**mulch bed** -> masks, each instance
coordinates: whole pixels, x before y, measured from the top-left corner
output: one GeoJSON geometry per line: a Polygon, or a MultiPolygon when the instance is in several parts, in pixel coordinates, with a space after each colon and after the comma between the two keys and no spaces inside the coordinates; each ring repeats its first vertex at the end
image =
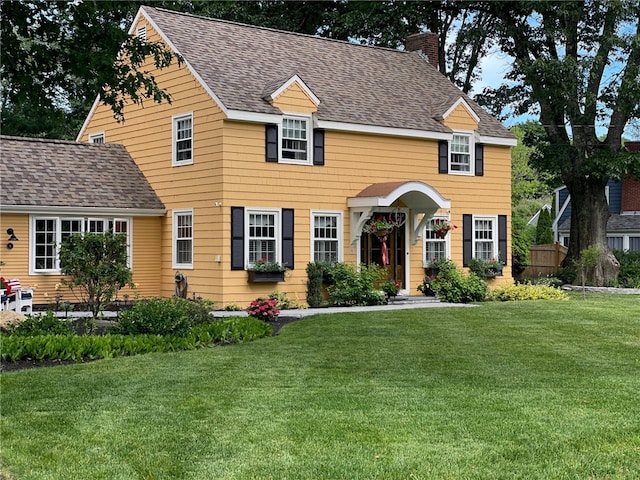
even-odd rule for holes
{"type": "MultiPolygon", "coordinates": [[[[0,362],[0,373],[35,368],[50,367],[54,366],[67,365],[78,363],[74,360],[48,360],[42,361],[24,360],[13,362],[0,362]]],[[[273,336],[277,335],[282,327],[293,322],[301,319],[296,317],[279,316],[276,322],[270,322],[273,332],[273,336]]],[[[97,321],[94,334],[106,334],[113,322],[105,321],[97,321]]],[[[78,335],[84,335],[86,332],[83,322],[76,322],[76,331],[78,335]]],[[[84,360],[84,363],[95,360],[84,360]]]]}

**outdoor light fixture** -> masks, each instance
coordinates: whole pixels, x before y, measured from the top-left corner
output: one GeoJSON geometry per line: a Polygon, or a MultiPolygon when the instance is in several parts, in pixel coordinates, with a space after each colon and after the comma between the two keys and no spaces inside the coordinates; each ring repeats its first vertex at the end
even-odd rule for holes
{"type": "Polygon", "coordinates": [[[18,241],[18,238],[15,236],[13,228],[8,228],[6,232],[9,236],[8,242],[7,245],[7,249],[12,249],[14,245],[10,242],[17,241],[18,241]]]}

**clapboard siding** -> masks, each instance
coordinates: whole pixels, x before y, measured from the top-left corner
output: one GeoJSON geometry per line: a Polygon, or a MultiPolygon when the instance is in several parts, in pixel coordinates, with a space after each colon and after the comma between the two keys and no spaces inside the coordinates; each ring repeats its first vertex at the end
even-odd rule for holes
{"type": "MultiPolygon", "coordinates": [[[[431,186],[452,203],[451,218],[460,227],[451,233],[451,257],[458,265],[462,264],[462,214],[510,215],[511,160],[509,147],[484,145],[484,177],[438,174],[438,142],[434,140],[325,130],[324,161],[323,166],[282,164],[265,161],[265,127],[263,123],[230,121],[185,66],[179,69],[176,65],[155,74],[158,81],[172,95],[172,104],[145,102],[144,108],[128,104],[125,111],[126,123],[117,125],[109,109],[101,106],[94,111],[82,139],[87,140],[88,133],[104,130],[107,142],[124,144],[167,207],[167,215],[161,219],[157,238],[143,236],[136,240],[136,248],[150,244],[149,253],[134,257],[136,268],[150,273],[158,269],[158,293],[167,296],[174,293],[172,258],[172,210],[191,207],[194,213],[194,269],[182,271],[189,280],[189,293],[216,301],[219,305],[237,303],[244,307],[253,299],[276,289],[301,302],[305,300],[306,282],[305,269],[310,257],[310,210],[342,211],[344,260],[355,263],[358,247],[349,245],[350,229],[347,201],[372,183],[405,180],[419,180],[431,186]],[[277,284],[248,284],[246,270],[231,270],[231,210],[233,206],[249,208],[294,209],[295,238],[295,269],[287,273],[285,282],[277,284]],[[192,165],[171,167],[172,116],[188,112],[194,115],[194,161],[192,165]],[[157,253],[159,260],[151,261],[157,253]]],[[[310,114],[318,108],[298,83],[294,82],[271,102],[284,113],[310,114]]],[[[454,130],[475,131],[479,124],[460,103],[442,122],[454,130]]],[[[423,275],[422,243],[410,246],[408,291],[413,294],[423,275]]],[[[149,39],[160,40],[149,24],[148,31],[149,39]]],[[[505,278],[509,278],[510,268],[506,267],[505,278]]]]}

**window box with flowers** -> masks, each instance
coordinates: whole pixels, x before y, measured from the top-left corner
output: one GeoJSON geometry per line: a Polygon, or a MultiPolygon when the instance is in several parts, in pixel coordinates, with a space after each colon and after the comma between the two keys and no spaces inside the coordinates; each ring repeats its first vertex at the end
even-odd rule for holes
{"type": "Polygon", "coordinates": [[[469,265],[470,271],[476,273],[479,277],[484,278],[493,278],[503,275],[503,264],[498,260],[494,258],[490,260],[486,260],[475,258],[470,260],[469,265]]]}
{"type": "Polygon", "coordinates": [[[266,257],[256,261],[248,270],[248,282],[253,283],[272,283],[284,281],[284,275],[287,268],[279,263],[277,262],[269,261],[266,257]]]}
{"type": "Polygon", "coordinates": [[[424,266],[425,275],[434,277],[438,275],[438,274],[442,268],[450,263],[449,259],[442,257],[444,258],[434,258],[430,261],[424,266]]]}

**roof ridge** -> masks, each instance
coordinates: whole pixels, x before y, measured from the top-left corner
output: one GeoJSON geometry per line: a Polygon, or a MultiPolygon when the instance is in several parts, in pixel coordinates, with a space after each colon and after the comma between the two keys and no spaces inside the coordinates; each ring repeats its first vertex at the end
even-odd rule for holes
{"type": "Polygon", "coordinates": [[[93,143],[62,139],[43,138],[35,137],[26,137],[11,135],[4,135],[0,134],[0,140],[19,141],[25,142],[49,144],[49,143],[56,144],[61,144],[83,146],[92,146],[90,147],[99,146],[100,148],[109,147],[116,147],[120,148],[124,145],[113,143],[93,143]]]}
{"type": "Polygon", "coordinates": [[[151,9],[167,13],[215,22],[218,22],[234,26],[256,29],[277,33],[291,35],[313,39],[326,41],[348,45],[400,53],[402,54],[415,53],[405,50],[399,50],[395,48],[357,43],[333,38],[307,34],[293,31],[279,29],[223,19],[215,17],[210,17],[159,7],[144,5],[140,8],[147,9],[151,9]]]}

